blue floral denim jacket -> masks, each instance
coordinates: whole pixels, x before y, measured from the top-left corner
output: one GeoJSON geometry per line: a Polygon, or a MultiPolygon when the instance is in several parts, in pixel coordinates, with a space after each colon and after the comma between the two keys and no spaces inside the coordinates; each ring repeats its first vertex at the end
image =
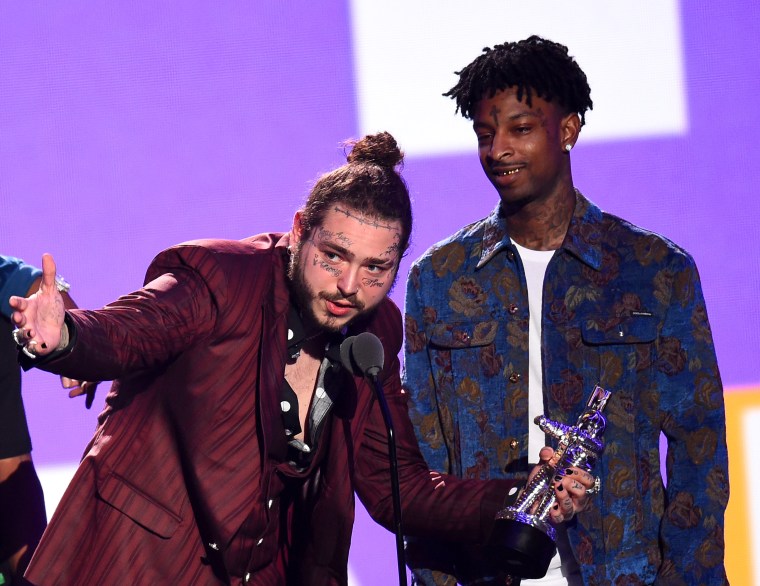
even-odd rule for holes
{"type": "MultiPolygon", "coordinates": [[[[725,584],[723,514],[729,497],[723,392],[696,264],[688,253],[668,240],[602,211],[577,191],[576,209],[563,244],[550,261],[544,282],[542,316],[542,353],[545,414],[551,419],[574,425],[596,383],[613,393],[604,411],[609,423],[603,437],[606,449],[593,470],[602,478],[602,493],[593,497],[591,507],[568,524],[569,539],[587,585],[616,584],[725,584]],[[660,474],[660,433],[667,439],[667,488],[660,474]]],[[[410,410],[423,453],[432,469],[467,478],[527,478],[529,457],[533,462],[537,455],[528,453],[528,302],[524,271],[497,207],[489,216],[430,248],[411,268],[406,297],[404,385],[411,398],[410,410]]],[[[444,573],[423,570],[439,566],[427,556],[416,559],[413,547],[408,560],[421,584],[454,584],[444,573]]],[[[440,568],[451,567],[451,559],[441,562],[440,568]]]]}

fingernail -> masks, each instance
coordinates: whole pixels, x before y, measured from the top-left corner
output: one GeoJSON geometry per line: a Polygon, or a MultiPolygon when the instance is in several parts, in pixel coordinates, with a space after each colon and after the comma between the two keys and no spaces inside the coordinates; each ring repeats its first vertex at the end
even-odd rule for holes
{"type": "Polygon", "coordinates": [[[569,468],[565,470],[565,473],[568,474],[574,474],[574,471],[571,469],[569,468]]]}
{"type": "Polygon", "coordinates": [[[562,480],[562,476],[558,475],[555,475],[553,480],[558,482],[562,480]]]}
{"type": "Polygon", "coordinates": [[[558,510],[559,509],[559,505],[557,504],[556,504],[552,507],[554,510],[558,510]]]}
{"type": "Polygon", "coordinates": [[[557,488],[558,491],[563,491],[564,489],[562,484],[560,484],[557,488]]]}

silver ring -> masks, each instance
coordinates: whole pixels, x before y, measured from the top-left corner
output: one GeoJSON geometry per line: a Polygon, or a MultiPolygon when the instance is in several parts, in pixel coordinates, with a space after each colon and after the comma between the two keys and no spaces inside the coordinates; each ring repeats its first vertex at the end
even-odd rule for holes
{"type": "Polygon", "coordinates": [[[12,335],[15,342],[17,346],[22,347],[26,345],[28,341],[25,336],[22,329],[13,329],[12,335]]]}
{"type": "Polygon", "coordinates": [[[594,484],[591,488],[587,489],[586,490],[586,494],[593,494],[598,493],[600,492],[600,488],[601,482],[600,477],[596,476],[594,480],[594,484]]]}
{"type": "Polygon", "coordinates": [[[31,358],[36,359],[37,355],[30,350],[30,347],[33,347],[37,345],[37,341],[31,340],[28,346],[27,345],[21,346],[21,349],[24,354],[31,358]]]}

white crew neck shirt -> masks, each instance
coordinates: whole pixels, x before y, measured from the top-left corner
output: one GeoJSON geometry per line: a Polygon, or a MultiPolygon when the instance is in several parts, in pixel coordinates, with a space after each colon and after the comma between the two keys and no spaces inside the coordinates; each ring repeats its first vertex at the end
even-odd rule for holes
{"type": "MultiPolygon", "coordinates": [[[[528,412],[529,424],[528,457],[530,462],[537,462],[540,449],[546,445],[545,433],[534,423],[535,417],[544,414],[541,343],[543,295],[543,287],[546,270],[555,251],[531,250],[512,241],[522,262],[527,284],[529,309],[529,397],[528,412]]],[[[521,581],[522,586],[583,586],[578,565],[571,551],[564,524],[557,526],[557,553],[551,561],[546,575],[539,579],[521,581]]]]}

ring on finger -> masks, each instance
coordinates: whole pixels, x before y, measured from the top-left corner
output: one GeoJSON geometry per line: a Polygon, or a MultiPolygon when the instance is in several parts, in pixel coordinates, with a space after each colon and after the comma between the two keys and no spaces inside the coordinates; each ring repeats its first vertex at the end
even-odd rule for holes
{"type": "Polygon", "coordinates": [[[27,356],[30,358],[35,359],[37,358],[36,354],[34,353],[30,350],[30,346],[33,348],[36,343],[37,342],[31,341],[29,346],[25,345],[21,347],[22,352],[27,356]]]}
{"type": "Polygon", "coordinates": [[[594,479],[594,483],[592,487],[587,489],[586,490],[586,494],[592,494],[599,493],[600,491],[601,480],[599,476],[595,476],[594,479]]]}
{"type": "Polygon", "coordinates": [[[25,346],[27,342],[26,337],[22,329],[16,328],[12,333],[13,339],[17,346],[21,347],[25,346]]]}

